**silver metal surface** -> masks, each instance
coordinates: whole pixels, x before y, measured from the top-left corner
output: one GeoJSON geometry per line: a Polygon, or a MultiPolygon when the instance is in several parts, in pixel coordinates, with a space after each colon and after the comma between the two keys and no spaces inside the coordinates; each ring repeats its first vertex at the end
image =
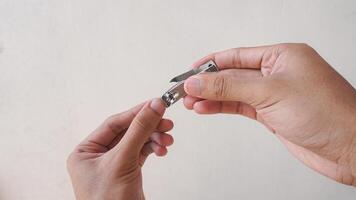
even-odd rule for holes
{"type": "Polygon", "coordinates": [[[167,92],[162,95],[162,99],[167,107],[171,106],[173,104],[185,96],[186,96],[186,92],[184,90],[184,81],[189,78],[189,77],[200,73],[209,72],[214,72],[218,71],[218,67],[217,66],[213,60],[211,60],[207,62],[198,67],[188,71],[184,73],[173,78],[170,82],[177,82],[174,86],[170,88],[167,92]]]}

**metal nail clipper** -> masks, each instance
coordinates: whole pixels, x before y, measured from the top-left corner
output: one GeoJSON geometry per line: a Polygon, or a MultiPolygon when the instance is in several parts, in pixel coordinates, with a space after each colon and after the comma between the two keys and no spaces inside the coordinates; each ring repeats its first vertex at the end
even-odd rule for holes
{"type": "Polygon", "coordinates": [[[180,99],[186,96],[186,92],[184,90],[184,81],[190,77],[191,76],[202,73],[207,72],[214,72],[218,71],[218,67],[217,66],[213,60],[211,60],[201,65],[200,66],[188,71],[173,78],[170,82],[175,82],[176,84],[163,94],[162,99],[167,107],[168,107],[176,102],[180,99]]]}

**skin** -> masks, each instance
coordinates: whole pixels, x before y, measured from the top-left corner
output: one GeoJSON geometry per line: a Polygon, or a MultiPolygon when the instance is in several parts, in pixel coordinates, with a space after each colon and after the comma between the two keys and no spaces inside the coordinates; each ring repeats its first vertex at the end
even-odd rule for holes
{"type": "MultiPolygon", "coordinates": [[[[215,61],[219,68],[219,72],[202,74],[189,78],[185,83],[185,89],[188,94],[184,100],[184,106],[200,114],[212,114],[223,113],[243,115],[264,124],[271,132],[281,140],[292,154],[305,164],[318,172],[344,184],[356,186],[356,90],[310,47],[304,44],[279,44],[270,46],[231,49],[206,56],[194,64],[194,68],[211,59],[215,61]]],[[[162,118],[165,110],[164,106],[160,99],[155,99],[139,105],[125,112],[110,117],[74,149],[67,161],[68,170],[72,181],[75,194],[78,200],[109,200],[113,199],[132,200],[144,199],[141,169],[148,155],[153,152],[160,157],[167,153],[167,147],[173,143],[173,138],[167,132],[173,128],[172,121],[162,118]]]]}
{"type": "Polygon", "coordinates": [[[244,115],[263,124],[283,142],[289,151],[306,165],[324,175],[344,184],[356,186],[356,90],[325,61],[314,49],[304,44],[280,44],[251,48],[238,48],[212,54],[198,61],[194,66],[198,66],[211,59],[215,61],[221,71],[214,73],[206,73],[189,78],[185,83],[185,90],[189,95],[183,100],[186,107],[194,110],[200,114],[209,114],[224,113],[244,115]]]}
{"type": "Polygon", "coordinates": [[[153,152],[158,156],[164,156],[167,152],[166,146],[172,145],[173,141],[172,136],[165,133],[173,128],[172,120],[162,119],[165,108],[163,103],[159,98],[154,100],[141,104],[125,112],[111,116],[100,126],[75,148],[68,158],[67,163],[68,170],[71,178],[75,194],[77,200],[100,200],[123,199],[127,200],[136,199],[144,199],[144,195],[142,185],[142,176],[141,169],[148,155],[153,152]]]}

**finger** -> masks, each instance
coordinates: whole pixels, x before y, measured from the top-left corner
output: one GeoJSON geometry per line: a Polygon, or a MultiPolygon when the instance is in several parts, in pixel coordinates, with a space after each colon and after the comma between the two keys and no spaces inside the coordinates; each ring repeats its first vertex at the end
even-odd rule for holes
{"type": "Polygon", "coordinates": [[[153,154],[153,150],[150,143],[152,142],[147,142],[143,147],[141,151],[141,155],[145,157],[149,156],[152,152],[153,154]]]}
{"type": "Polygon", "coordinates": [[[160,132],[167,132],[171,130],[172,128],[173,130],[174,125],[172,121],[168,119],[162,119],[159,124],[157,128],[157,131],[160,132]]]}
{"type": "Polygon", "coordinates": [[[245,116],[250,118],[256,120],[256,110],[251,106],[242,102],[230,101],[221,101],[203,100],[205,101],[196,102],[194,105],[194,111],[198,113],[199,114],[214,114],[218,113],[233,114],[237,114],[245,116]]]}
{"type": "Polygon", "coordinates": [[[225,75],[230,75],[236,78],[241,79],[259,78],[262,78],[263,76],[260,70],[254,69],[226,69],[218,72],[220,73],[218,74],[225,75]]]}
{"type": "Polygon", "coordinates": [[[150,142],[150,145],[153,150],[154,153],[158,156],[162,156],[166,155],[168,151],[166,147],[164,146],[162,146],[154,142],[150,142]]]}
{"type": "Polygon", "coordinates": [[[166,155],[168,151],[166,147],[164,146],[162,146],[152,141],[150,142],[145,143],[141,151],[141,155],[139,159],[140,165],[142,166],[149,155],[153,153],[153,152],[158,156],[162,156],[166,155]]]}
{"type": "MultiPolygon", "coordinates": [[[[224,75],[224,74],[233,76],[233,77],[241,79],[252,78],[258,78],[262,77],[262,74],[260,70],[242,69],[228,69],[224,70],[219,72],[219,73],[224,75]]],[[[192,110],[195,103],[203,100],[202,98],[198,98],[193,96],[187,95],[184,99],[184,104],[187,109],[192,110]]]]}
{"type": "Polygon", "coordinates": [[[239,71],[241,78],[234,75],[219,72],[215,73],[207,73],[196,75],[191,77],[185,81],[184,88],[188,95],[196,97],[210,100],[223,101],[240,101],[248,104],[253,106],[263,100],[267,98],[271,92],[270,81],[268,78],[243,76],[246,71],[239,71]]]}
{"type": "MultiPolygon", "coordinates": [[[[167,119],[162,119],[159,124],[157,130],[157,132],[161,132],[161,133],[169,131],[173,128],[173,122],[171,120],[167,119]]],[[[119,135],[107,146],[109,150],[110,149],[111,149],[118,144],[121,139],[122,139],[123,135],[122,133],[121,135],[119,135]]]]}
{"type": "Polygon", "coordinates": [[[143,107],[144,103],[142,103],[122,113],[117,114],[113,115],[105,120],[103,124],[101,125],[95,130],[85,139],[83,141],[79,146],[85,146],[90,147],[93,145],[97,147],[100,147],[103,151],[109,149],[109,145],[115,140],[122,136],[122,132],[126,130],[129,126],[131,122],[140,109],[143,107]]]}
{"type": "Polygon", "coordinates": [[[161,99],[157,98],[146,104],[136,116],[129,127],[124,136],[120,142],[121,145],[118,145],[112,149],[116,152],[120,149],[123,153],[135,156],[140,152],[144,144],[155,130],[156,130],[160,122],[165,111],[165,106],[161,99]]]}
{"type": "Polygon", "coordinates": [[[141,151],[141,156],[139,158],[139,163],[142,167],[148,156],[154,152],[157,156],[162,156],[166,155],[168,151],[166,147],[158,145],[157,143],[153,142],[148,142],[147,144],[146,142],[141,151]]]}
{"type": "Polygon", "coordinates": [[[139,156],[139,163],[142,167],[145,162],[148,156],[153,153],[153,150],[150,143],[152,142],[147,142],[143,147],[141,151],[141,156],[139,156]]]}
{"type": "Polygon", "coordinates": [[[263,66],[271,64],[267,62],[272,58],[277,49],[278,51],[278,45],[271,45],[273,46],[268,46],[237,48],[230,49],[215,53],[213,53],[201,59],[193,64],[193,68],[199,66],[205,63],[210,60],[214,60],[217,65],[220,69],[236,68],[255,69],[259,69],[263,66]]]}
{"type": "Polygon", "coordinates": [[[156,143],[162,146],[169,146],[173,144],[174,140],[172,136],[166,133],[162,133],[156,132],[151,135],[150,139],[156,143]]]}
{"type": "Polygon", "coordinates": [[[203,99],[195,97],[188,95],[184,97],[183,102],[184,105],[187,109],[192,110],[193,108],[193,106],[195,102],[203,100],[203,99]]]}

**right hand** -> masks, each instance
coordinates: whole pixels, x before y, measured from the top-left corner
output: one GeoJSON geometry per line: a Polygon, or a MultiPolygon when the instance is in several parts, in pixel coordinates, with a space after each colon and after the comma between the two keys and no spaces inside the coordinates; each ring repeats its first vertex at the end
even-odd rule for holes
{"type": "Polygon", "coordinates": [[[226,113],[239,114],[255,119],[267,127],[284,143],[291,153],[308,166],[322,174],[342,183],[356,186],[356,90],[310,47],[304,44],[280,44],[276,45],[251,48],[238,48],[212,54],[199,61],[193,66],[197,66],[211,59],[215,61],[221,71],[214,73],[199,74],[189,78],[185,83],[185,91],[189,94],[184,100],[185,106],[189,109],[194,109],[197,113],[204,114],[226,113]]]}

